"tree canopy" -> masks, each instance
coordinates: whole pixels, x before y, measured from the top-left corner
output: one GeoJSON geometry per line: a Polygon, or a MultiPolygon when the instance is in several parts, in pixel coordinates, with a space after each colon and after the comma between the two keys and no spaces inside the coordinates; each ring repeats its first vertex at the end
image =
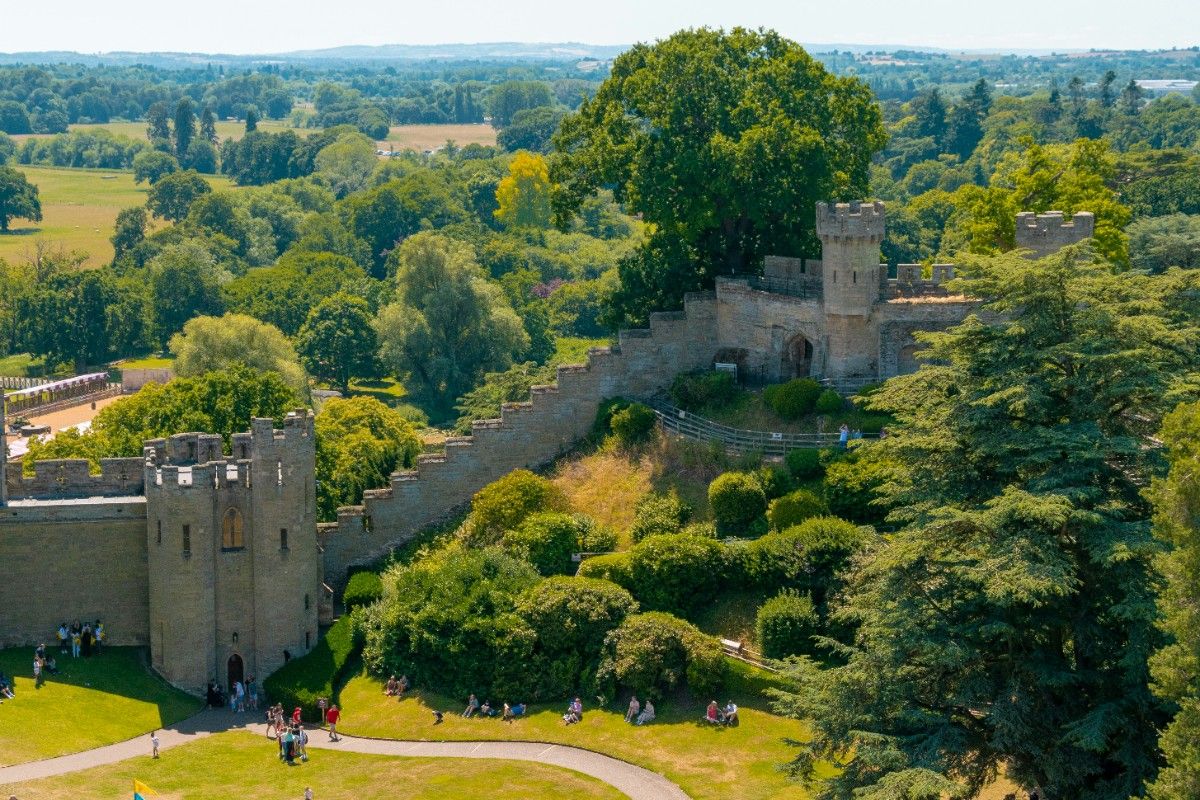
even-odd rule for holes
{"type": "Polygon", "coordinates": [[[0,233],[8,233],[11,219],[22,218],[35,222],[42,220],[42,212],[38,187],[28,182],[24,174],[10,167],[0,166],[0,233]]]}
{"type": "Polygon", "coordinates": [[[308,395],[307,377],[301,367],[292,344],[277,327],[245,315],[228,313],[221,317],[209,316],[194,317],[185,324],[180,332],[171,337],[168,348],[177,356],[173,368],[177,376],[190,377],[230,368],[236,364],[241,364],[259,371],[273,371],[279,374],[300,398],[308,395]]]}

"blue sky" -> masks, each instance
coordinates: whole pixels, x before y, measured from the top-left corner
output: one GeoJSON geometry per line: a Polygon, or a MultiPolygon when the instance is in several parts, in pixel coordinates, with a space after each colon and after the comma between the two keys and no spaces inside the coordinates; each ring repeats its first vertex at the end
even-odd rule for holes
{"type": "Polygon", "coordinates": [[[659,39],[682,26],[769,26],[794,39],[814,43],[907,44],[952,48],[1152,48],[1200,45],[1200,3],[1195,0],[1140,0],[1136,3],[1111,0],[1005,0],[991,3],[972,0],[596,0],[582,3],[529,0],[392,0],[204,0],[200,3],[177,0],[0,0],[0,51],[75,50],[83,52],[173,50],[238,53],[259,53],[354,44],[478,42],[491,41],[579,41],[603,45],[659,39]]]}

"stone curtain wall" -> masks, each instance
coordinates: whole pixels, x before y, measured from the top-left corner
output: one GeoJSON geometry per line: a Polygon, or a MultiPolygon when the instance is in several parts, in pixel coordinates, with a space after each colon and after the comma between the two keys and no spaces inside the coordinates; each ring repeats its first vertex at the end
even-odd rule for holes
{"type": "Polygon", "coordinates": [[[514,469],[544,465],[573,446],[591,430],[601,400],[615,396],[646,397],[666,388],[678,372],[710,366],[717,349],[715,297],[707,292],[688,295],[684,312],[651,314],[649,329],[621,331],[617,348],[592,349],[585,365],[559,367],[556,385],[534,387],[528,402],[506,404],[499,419],[475,422],[471,436],[448,439],[444,455],[421,455],[415,470],[394,474],[389,488],[365,492],[364,505],[339,509],[338,523],[320,526],[326,582],[338,590],[344,585],[348,567],[372,561],[469,502],[476,491],[514,469]]]}
{"type": "Polygon", "coordinates": [[[132,497],[142,495],[144,491],[142,457],[101,459],[101,475],[90,475],[88,461],[81,459],[47,460],[34,463],[34,477],[24,478],[19,467],[15,467],[7,473],[8,498],[13,501],[25,499],[50,500],[97,497],[132,497]]]}
{"type": "Polygon", "coordinates": [[[4,565],[0,588],[0,647],[46,643],[50,648],[56,645],[55,632],[60,622],[102,619],[111,645],[143,645],[148,643],[148,591],[145,501],[138,499],[46,504],[20,502],[0,510],[0,565],[4,565]]]}

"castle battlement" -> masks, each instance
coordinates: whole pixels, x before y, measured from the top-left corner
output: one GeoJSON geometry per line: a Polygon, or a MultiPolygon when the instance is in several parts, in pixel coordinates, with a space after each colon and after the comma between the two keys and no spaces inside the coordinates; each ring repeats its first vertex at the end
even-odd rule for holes
{"type": "Polygon", "coordinates": [[[885,215],[884,204],[879,201],[868,203],[818,203],[816,207],[816,227],[817,235],[822,238],[861,238],[881,242],[885,233],[885,215]]]}
{"type": "Polygon", "coordinates": [[[100,461],[100,475],[91,475],[88,461],[84,459],[58,459],[33,462],[34,476],[25,478],[19,468],[5,476],[8,496],[11,500],[67,500],[100,497],[128,497],[141,495],[145,489],[141,458],[105,458],[100,461]]]}
{"type": "Polygon", "coordinates": [[[931,297],[943,297],[950,295],[944,284],[955,278],[957,268],[952,264],[933,264],[930,278],[924,278],[924,264],[917,264],[897,264],[896,269],[896,277],[883,280],[881,288],[881,298],[885,300],[904,298],[931,297]]]}
{"type": "Polygon", "coordinates": [[[1064,247],[1090,238],[1094,235],[1095,223],[1094,213],[1083,211],[1077,212],[1068,220],[1062,211],[1049,211],[1042,213],[1026,212],[1017,213],[1015,233],[1015,245],[1017,249],[1032,251],[1035,257],[1044,257],[1064,247]]]}

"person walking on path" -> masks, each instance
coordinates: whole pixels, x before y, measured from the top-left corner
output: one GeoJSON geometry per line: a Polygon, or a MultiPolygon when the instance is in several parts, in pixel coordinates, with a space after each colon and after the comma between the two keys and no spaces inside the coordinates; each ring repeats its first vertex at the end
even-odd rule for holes
{"type": "Polygon", "coordinates": [[[333,703],[326,715],[326,720],[329,726],[329,741],[337,741],[338,739],[336,728],[337,723],[340,717],[340,711],[337,705],[333,703]]]}
{"type": "Polygon", "coordinates": [[[157,759],[159,758],[159,739],[157,735],[157,731],[152,731],[150,738],[152,749],[152,758],[157,759]]]}

